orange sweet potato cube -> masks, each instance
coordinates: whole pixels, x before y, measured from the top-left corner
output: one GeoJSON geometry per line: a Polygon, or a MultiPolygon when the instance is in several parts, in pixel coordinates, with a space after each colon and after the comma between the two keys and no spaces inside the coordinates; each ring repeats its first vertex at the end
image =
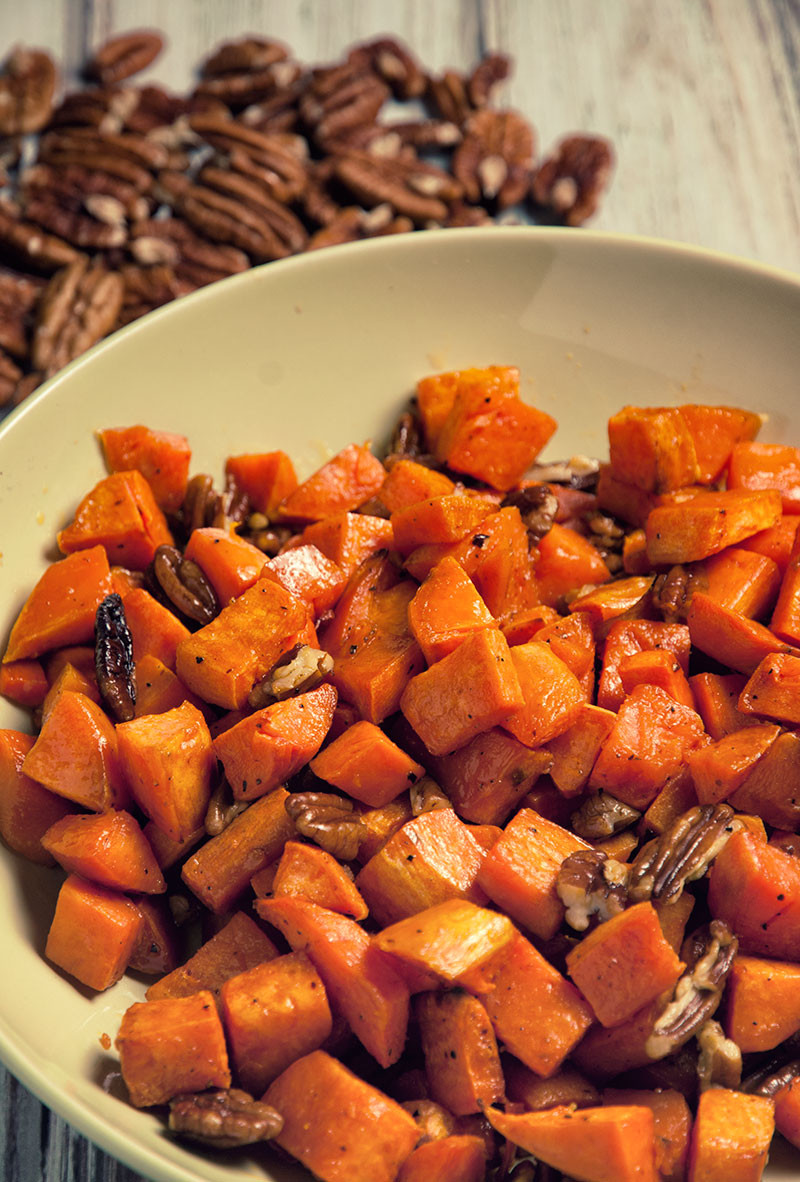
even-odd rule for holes
{"type": "Polygon", "coordinates": [[[383,464],[373,456],[366,445],[350,444],[323,465],[284,499],[279,506],[279,512],[283,519],[303,522],[320,520],[344,512],[354,510],[379,492],[386,474],[383,464]]]}
{"type": "Polygon", "coordinates": [[[555,430],[556,422],[551,416],[525,403],[518,397],[519,373],[514,367],[494,366],[489,368],[460,371],[457,377],[452,405],[437,434],[435,450],[436,457],[455,471],[468,474],[501,491],[507,491],[519,481],[555,430]]]}
{"type": "Polygon", "coordinates": [[[373,938],[377,947],[411,966],[434,974],[445,982],[456,984],[469,970],[479,967],[515,937],[515,930],[508,917],[481,907],[465,899],[450,899],[385,928],[373,938]]]}
{"type": "Polygon", "coordinates": [[[403,751],[373,723],[361,719],[345,730],[309,762],[315,775],[369,806],[379,808],[388,803],[424,776],[424,768],[403,751]]]}
{"type": "Polygon", "coordinates": [[[766,1162],[775,1127],[774,1102],[772,1098],[721,1088],[711,1088],[701,1094],[691,1135],[687,1179],[691,1182],[747,1182],[761,1178],[766,1162]]]}
{"type": "Polygon", "coordinates": [[[228,709],[243,709],[252,688],[294,644],[296,636],[308,623],[308,615],[306,606],[272,580],[261,578],[218,614],[215,619],[180,642],[177,649],[176,671],[187,686],[205,700],[228,709]]]}
{"type": "Polygon", "coordinates": [[[22,771],[52,791],[88,809],[99,812],[112,807],[124,807],[129,795],[120,769],[117,737],[114,726],[100,706],[80,692],[65,690],[54,700],[35,743],[24,759],[22,771]]]}
{"type": "Polygon", "coordinates": [[[69,815],[55,822],[42,838],[42,844],[65,870],[113,890],[146,894],[157,894],[166,891],[166,884],[152,849],[134,817],[125,811],[112,809],[103,813],[69,815]]]}
{"type": "Polygon", "coordinates": [[[120,761],[132,793],[143,812],[176,841],[186,840],[202,825],[211,793],[216,766],[210,734],[203,715],[190,701],[164,714],[146,716],[119,724],[117,728],[120,761]]]}
{"type": "Polygon", "coordinates": [[[314,546],[343,572],[345,578],[349,578],[366,559],[382,550],[392,548],[393,534],[390,522],[385,518],[364,513],[343,512],[311,523],[287,545],[287,554],[290,547],[314,546]]]}
{"type": "Polygon", "coordinates": [[[569,854],[588,847],[584,841],[572,833],[528,808],[522,808],[512,819],[486,856],[478,872],[477,881],[490,898],[510,917],[542,939],[550,939],[560,927],[564,917],[564,906],[557,894],[556,885],[561,863],[569,854]]]}
{"type": "Polygon", "coordinates": [[[662,493],[676,490],[697,481],[699,472],[694,441],[686,421],[677,408],[643,408],[626,406],[610,418],[608,423],[609,451],[612,472],[617,479],[650,493],[662,493]]]}
{"type": "Polygon", "coordinates": [[[402,555],[408,555],[419,546],[425,544],[448,544],[458,542],[477,526],[486,515],[486,505],[482,499],[462,493],[451,493],[415,503],[394,512],[390,518],[393,534],[394,546],[402,555]]]}
{"type": "Polygon", "coordinates": [[[484,1106],[503,1099],[505,1091],[497,1044],[488,1015],[482,1003],[476,998],[460,991],[429,991],[416,998],[416,1011],[431,1098],[458,1116],[481,1112],[484,1106]],[[450,1053],[457,1047],[457,1054],[450,1053]]]}
{"type": "Polygon", "coordinates": [[[174,672],[178,645],[190,636],[189,630],[176,614],[160,602],[143,587],[136,587],[124,593],[123,602],[126,619],[132,638],[134,660],[138,662],[145,656],[154,656],[174,672]]]}
{"type": "Polygon", "coordinates": [[[592,1024],[592,1010],[573,984],[564,978],[524,936],[514,930],[512,939],[483,962],[463,973],[460,979],[462,986],[481,1000],[489,1015],[498,1038],[513,1055],[540,1076],[550,1076],[558,1069],[592,1024]]]}
{"type": "Polygon", "coordinates": [[[443,755],[461,747],[481,732],[489,730],[525,704],[518,678],[507,641],[498,629],[487,629],[470,635],[453,652],[410,680],[400,699],[400,709],[432,755],[443,755]]]}
{"type": "Polygon", "coordinates": [[[632,906],[593,930],[567,955],[567,965],[570,976],[588,1001],[601,1024],[608,1027],[622,1023],[675,984],[684,966],[664,936],[655,910],[649,901],[632,906]]]}
{"type": "Polygon", "coordinates": [[[120,1056],[121,1071],[132,1103],[137,1107],[147,1107],[166,1103],[176,1094],[230,1087],[231,1077],[223,1029],[212,993],[201,991],[188,997],[134,1003],[124,1014],[115,1044],[120,1056]]]}
{"type": "Polygon", "coordinates": [[[271,559],[263,568],[262,576],[276,581],[297,598],[306,603],[312,617],[317,618],[335,606],[346,584],[346,575],[342,568],[311,543],[287,549],[271,559]]]}
{"type": "Polygon", "coordinates": [[[134,903],[121,893],[70,875],[61,886],[44,954],[53,963],[91,989],[102,991],[116,983],[125,972],[139,935],[142,919],[134,903]]]}
{"type": "Polygon", "coordinates": [[[110,562],[136,570],[144,569],[152,559],[159,545],[173,543],[164,514],[157,504],[151,488],[141,472],[134,469],[126,472],[116,472],[103,479],[86,495],[77,508],[73,522],[58,534],[58,546],[65,555],[101,544],[105,548],[110,562]]]}
{"type": "Polygon", "coordinates": [[[280,861],[273,867],[274,871],[268,890],[257,890],[256,894],[263,895],[269,893],[275,896],[299,896],[328,909],[347,915],[356,920],[362,920],[369,914],[368,907],[353,881],[348,868],[326,851],[315,845],[290,840],[286,842],[280,861]]]}
{"type": "Polygon", "coordinates": [[[283,1127],[275,1141],[324,1182],[352,1182],[356,1179],[372,1182],[395,1182],[399,1169],[419,1139],[419,1129],[412,1116],[396,1102],[352,1073],[346,1066],[320,1049],[296,1061],[273,1082],[262,1098],[283,1116],[283,1127]]]}
{"type": "Polygon", "coordinates": [[[120,472],[136,469],[144,476],[151,488],[157,504],[166,514],[179,511],[185,496],[192,451],[185,436],[151,429],[140,424],[128,427],[103,429],[97,432],[102,446],[106,464],[110,472],[120,472]]]}
{"type": "Polygon", "coordinates": [[[545,643],[535,640],[530,643],[511,647],[510,655],[518,677],[525,704],[506,718],[501,725],[522,742],[531,747],[540,746],[567,730],[577,718],[586,700],[586,696],[577,677],[563,660],[545,643]]]}
{"type": "Polygon", "coordinates": [[[484,628],[496,626],[496,622],[461,564],[453,556],[444,556],[433,568],[410,602],[408,612],[410,626],[429,666],[452,651],[469,635],[484,628]]]}
{"type": "Polygon", "coordinates": [[[318,751],[329,729],[338,694],[332,685],[322,684],[316,688],[275,703],[246,717],[213,740],[213,751],[225,769],[226,776],[236,799],[251,800],[270,792],[301,769],[318,751]]]}
{"type": "Polygon", "coordinates": [[[10,848],[33,862],[45,865],[54,865],[54,860],[42,844],[42,838],[51,825],[73,811],[70,802],[46,788],[25,774],[22,769],[24,759],[34,742],[33,736],[11,729],[1,729],[0,734],[0,836],[10,848]]]}
{"type": "Polygon", "coordinates": [[[390,514],[411,504],[434,497],[447,495],[455,490],[455,483],[445,474],[408,458],[401,458],[395,460],[390,466],[377,497],[390,514]]]}
{"type": "Polygon", "coordinates": [[[729,489],[721,492],[703,492],[683,503],[659,506],[650,512],[645,525],[648,557],[653,565],[676,564],[701,560],[777,524],[782,514],[781,494],[774,490],[753,491],[729,489]]]}
{"type": "Polygon", "coordinates": [[[291,458],[283,451],[278,450],[266,453],[249,453],[228,457],[225,467],[226,476],[232,479],[237,487],[247,495],[254,509],[266,515],[272,515],[279,504],[297,488],[298,481],[291,458]]]}
{"type": "Polygon", "coordinates": [[[257,581],[262,574],[266,555],[250,542],[229,530],[212,527],[200,527],[192,530],[183,555],[197,564],[209,580],[221,605],[226,606],[257,581]]]}
{"type": "Polygon", "coordinates": [[[149,986],[146,992],[147,1000],[185,997],[207,990],[218,1001],[222,986],[229,978],[272,960],[279,955],[278,949],[255,920],[243,911],[235,911],[222,928],[207,940],[183,963],[149,986]]]}
{"type": "Polygon", "coordinates": [[[378,924],[387,925],[451,898],[462,897],[480,904],[485,903],[485,894],[476,885],[476,878],[484,857],[484,850],[474,838],[468,826],[458,819],[452,809],[443,808],[427,812],[409,821],[394,833],[358,873],[357,884],[378,924]]]}
{"type": "Polygon", "coordinates": [[[271,960],[229,978],[221,988],[221,1011],[234,1071],[243,1089],[258,1097],[275,1078],[293,1062],[321,1046],[332,1030],[332,1018],[324,983],[305,952],[297,951],[271,960]]]}

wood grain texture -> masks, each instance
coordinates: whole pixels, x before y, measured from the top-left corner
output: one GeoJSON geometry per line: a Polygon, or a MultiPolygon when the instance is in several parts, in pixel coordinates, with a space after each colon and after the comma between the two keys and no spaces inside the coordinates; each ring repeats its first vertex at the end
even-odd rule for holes
{"type": "MultiPolygon", "coordinates": [[[[800,272],[800,6],[796,0],[679,0],[658,4],[643,0],[214,0],[0,0],[0,49],[21,43],[48,47],[60,61],[66,86],[75,85],[89,52],[115,32],[153,26],[166,33],[167,49],[143,79],[151,78],[180,92],[191,86],[197,64],[219,42],[254,31],[284,40],[299,60],[310,64],[336,60],[354,42],[387,33],[403,38],[430,70],[470,67],[487,48],[511,53],[517,65],[499,100],[522,111],[536,126],[540,151],[546,151],[565,133],[580,129],[609,136],[617,151],[616,174],[593,227],[690,242],[800,272]]],[[[142,1182],[139,1176],[100,1152],[43,1107],[0,1067],[0,1177],[6,1182],[142,1182]]]]}

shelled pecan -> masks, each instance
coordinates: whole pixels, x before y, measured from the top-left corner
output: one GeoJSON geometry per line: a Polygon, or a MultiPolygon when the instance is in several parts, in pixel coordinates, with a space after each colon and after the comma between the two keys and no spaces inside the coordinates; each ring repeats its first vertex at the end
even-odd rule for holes
{"type": "Polygon", "coordinates": [[[213,588],[199,565],[185,556],[174,546],[164,544],[157,547],[149,572],[151,580],[180,614],[201,625],[209,623],[219,613],[219,603],[213,588]]]}
{"type": "Polygon", "coordinates": [[[130,77],[146,68],[154,62],[164,48],[164,41],[162,36],[154,30],[137,30],[111,38],[98,48],[86,67],[86,75],[104,85],[113,85],[130,77]]]}
{"type": "Polygon", "coordinates": [[[41,50],[16,47],[5,61],[0,79],[0,135],[10,135],[27,134],[40,131],[48,122],[52,109],[57,77],[55,63],[48,53],[41,50]]]}
{"type": "Polygon", "coordinates": [[[367,833],[366,827],[360,817],[353,812],[353,800],[330,793],[309,791],[290,794],[285,803],[286,810],[294,822],[298,833],[313,841],[329,853],[343,861],[352,861],[356,856],[362,839],[367,833]]]}
{"type": "Polygon", "coordinates": [[[137,693],[136,674],[133,656],[133,643],[122,600],[118,594],[114,593],[105,597],[98,606],[95,617],[95,668],[98,686],[102,698],[116,722],[130,721],[134,717],[137,693]]]}
{"type": "Polygon", "coordinates": [[[372,124],[390,93],[389,88],[356,53],[345,63],[313,70],[299,104],[300,115],[315,143],[322,149],[358,126],[372,124]]]}
{"type": "Polygon", "coordinates": [[[686,883],[701,878],[734,832],[743,826],[729,805],[721,803],[716,805],[698,805],[686,812],[666,831],[643,847],[631,864],[628,886],[628,893],[633,902],[653,899],[666,903],[679,897],[686,883]]]}
{"type": "Polygon", "coordinates": [[[697,1069],[700,1090],[704,1091],[711,1087],[722,1087],[738,1090],[741,1084],[742,1066],[742,1052],[733,1040],[726,1037],[720,1024],[713,1019],[707,1019],[696,1034],[699,1051],[697,1069]]]}
{"type": "Polygon", "coordinates": [[[599,791],[587,797],[576,812],[571,815],[570,823],[574,832],[587,841],[599,841],[627,828],[636,822],[641,816],[640,812],[605,792],[599,791]]]}
{"type": "Polygon", "coordinates": [[[289,57],[288,47],[275,39],[252,36],[242,38],[221,44],[201,63],[200,74],[203,79],[263,70],[289,57]]]}
{"type": "Polygon", "coordinates": [[[13,402],[20,381],[22,377],[22,370],[4,349],[0,348],[0,407],[7,406],[13,402]]]}
{"type": "Polygon", "coordinates": [[[409,218],[397,216],[388,204],[381,204],[368,212],[357,206],[348,206],[338,211],[331,221],[310,237],[306,250],[316,250],[327,246],[357,241],[387,234],[408,232],[414,229],[413,223],[409,218]]]}
{"type": "Polygon", "coordinates": [[[585,931],[594,915],[602,921],[621,913],[628,904],[627,884],[628,867],[598,850],[579,850],[565,858],[560,867],[557,882],[557,894],[566,907],[566,921],[576,931],[585,931]]]}
{"type": "Polygon", "coordinates": [[[18,210],[0,199],[0,262],[26,270],[48,275],[72,263],[80,257],[80,252],[68,243],[54,235],[44,232],[41,227],[24,219],[18,210]]]}
{"type": "Polygon", "coordinates": [[[538,543],[550,530],[555,520],[558,510],[558,500],[547,484],[531,484],[510,493],[503,500],[502,507],[515,507],[519,510],[531,544],[538,543]]]}
{"type": "Polygon", "coordinates": [[[570,226],[579,226],[594,214],[608,182],[613,165],[613,151],[608,140],[594,136],[577,135],[567,137],[560,142],[554,155],[543,162],[535,172],[531,187],[532,197],[537,203],[550,209],[570,226]]]}
{"type": "Polygon", "coordinates": [[[93,127],[100,131],[120,132],[129,113],[136,105],[138,100],[137,93],[133,88],[103,87],[97,86],[67,93],[53,111],[49,124],[50,129],[62,128],[93,127]]]}
{"type": "Polygon", "coordinates": [[[18,360],[26,360],[30,351],[30,332],[33,321],[34,310],[42,290],[43,283],[27,276],[20,275],[10,271],[0,271],[0,349],[18,360]]]}
{"type": "Polygon", "coordinates": [[[380,38],[359,46],[352,56],[368,62],[377,75],[390,87],[395,97],[401,100],[414,99],[424,94],[427,84],[426,74],[408,48],[399,41],[391,38],[380,38]]]}
{"type": "Polygon", "coordinates": [[[408,216],[415,223],[442,220],[447,216],[449,203],[461,197],[461,187],[458,181],[447,172],[417,159],[410,161],[403,159],[377,159],[368,153],[351,151],[335,159],[334,170],[336,177],[360,201],[369,208],[387,202],[398,214],[408,216]]]}
{"type": "Polygon", "coordinates": [[[236,247],[208,241],[180,218],[168,217],[137,222],[131,227],[128,249],[133,259],[143,267],[166,265],[172,268],[178,282],[193,287],[203,286],[220,278],[247,270],[250,264],[248,256],[236,247]]]}
{"type": "Polygon", "coordinates": [[[286,653],[276,665],[253,687],[248,698],[248,704],[254,711],[300,693],[308,692],[323,681],[333,670],[333,659],[329,653],[300,642],[286,653]]]}
{"type": "Polygon", "coordinates": [[[183,1093],[171,1099],[168,1126],[173,1134],[199,1142],[208,1147],[219,1149],[234,1148],[272,1139],[279,1134],[283,1126],[283,1119],[276,1110],[239,1089],[227,1089],[211,1092],[183,1093]]]}
{"type": "Polygon", "coordinates": [[[32,349],[33,366],[49,376],[78,356],[108,333],[115,324],[122,304],[124,283],[119,274],[110,272],[100,264],[92,264],[84,257],[79,257],[76,261],[57,273],[44,290],[39,305],[32,349]]]}
{"type": "Polygon", "coordinates": [[[500,209],[504,209],[522,200],[530,184],[534,153],[534,135],[529,123],[519,113],[484,108],[468,118],[461,144],[457,147],[453,157],[453,172],[462,184],[466,198],[473,203],[488,202],[500,209]]]}

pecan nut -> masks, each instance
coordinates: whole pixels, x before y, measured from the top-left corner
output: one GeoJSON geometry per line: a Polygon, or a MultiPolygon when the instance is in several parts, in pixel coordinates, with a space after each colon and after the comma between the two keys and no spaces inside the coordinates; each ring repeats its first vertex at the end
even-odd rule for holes
{"type": "Polygon", "coordinates": [[[698,568],[676,565],[655,578],[650,593],[650,600],[653,608],[669,623],[685,623],[687,618],[692,596],[695,591],[704,591],[708,584],[707,577],[698,568]]]}
{"type": "Polygon", "coordinates": [[[320,148],[329,147],[356,127],[373,124],[390,93],[389,88],[357,54],[344,63],[313,70],[299,102],[300,115],[310,134],[320,148]]]}
{"type": "Polygon", "coordinates": [[[288,57],[288,49],[279,41],[273,39],[250,36],[238,40],[222,43],[214,51],[202,64],[200,74],[205,78],[263,70],[288,57]]]}
{"type": "Polygon", "coordinates": [[[407,47],[398,40],[385,37],[357,46],[350,58],[368,61],[375,72],[391,89],[396,98],[406,100],[422,97],[426,89],[427,81],[425,73],[407,47]]]}
{"type": "Polygon", "coordinates": [[[273,1139],[279,1134],[283,1126],[283,1119],[277,1111],[265,1103],[254,1100],[250,1094],[238,1089],[225,1089],[220,1091],[181,1094],[171,1099],[168,1126],[172,1133],[217,1149],[233,1148],[273,1139]]]}
{"type": "Polygon", "coordinates": [[[375,158],[366,152],[350,151],[335,159],[334,172],[338,180],[350,190],[354,197],[370,208],[386,202],[399,214],[409,217],[416,223],[444,220],[447,216],[449,204],[461,196],[461,184],[448,173],[430,164],[417,160],[375,158]]]}
{"type": "Polygon", "coordinates": [[[553,491],[545,484],[529,484],[508,494],[502,502],[502,507],[515,507],[519,510],[531,544],[538,543],[550,530],[558,513],[559,503],[553,491]]]}
{"type": "Polygon", "coordinates": [[[353,800],[331,793],[310,791],[293,793],[286,799],[285,806],[287,812],[294,822],[297,832],[313,841],[329,853],[343,861],[351,861],[356,857],[362,840],[367,834],[366,827],[360,817],[353,813],[353,800]]]}
{"type": "Polygon", "coordinates": [[[730,837],[742,824],[734,815],[734,810],[727,804],[722,803],[715,805],[698,805],[684,813],[669,829],[643,847],[631,864],[628,889],[631,901],[636,902],[652,899],[666,903],[678,898],[687,882],[695,881],[703,876],[730,837]]]}
{"type": "Polygon", "coordinates": [[[723,1087],[738,1091],[741,1083],[742,1067],[742,1052],[734,1041],[726,1037],[720,1024],[713,1019],[708,1019],[699,1029],[696,1036],[699,1050],[697,1069],[700,1090],[704,1091],[711,1087],[723,1087]]]}
{"type": "Polygon", "coordinates": [[[627,828],[640,818],[641,813],[607,793],[600,791],[589,796],[571,817],[571,825],[574,832],[583,839],[590,842],[603,840],[627,828]]]}
{"type": "Polygon", "coordinates": [[[98,687],[104,702],[117,722],[129,721],[134,717],[137,691],[132,639],[121,597],[115,592],[103,598],[96,611],[95,622],[95,668],[98,687]]]}
{"type": "Polygon", "coordinates": [[[25,360],[29,353],[29,338],[35,306],[38,300],[42,287],[42,282],[10,272],[0,272],[0,348],[18,360],[25,360]]]}
{"type": "Polygon", "coordinates": [[[582,224],[595,213],[602,195],[609,181],[613,165],[613,152],[609,141],[600,137],[578,135],[567,137],[561,141],[555,154],[540,165],[533,177],[531,193],[535,202],[550,209],[568,225],[577,226],[582,224]]]}
{"type": "Polygon", "coordinates": [[[252,689],[248,698],[248,704],[254,711],[298,694],[307,692],[322,682],[333,671],[333,659],[329,653],[300,642],[286,653],[276,665],[252,689]]]}
{"type": "Polygon", "coordinates": [[[707,928],[700,929],[685,941],[681,951],[681,958],[687,965],[672,994],[654,1023],[653,1029],[646,1042],[645,1049],[649,1058],[655,1060],[666,1057],[691,1038],[715,1012],[720,1002],[724,985],[733,963],[738,947],[738,940],[723,921],[713,920],[707,928]]]}
{"type": "Polygon", "coordinates": [[[60,271],[50,280],[41,297],[38,312],[38,321],[33,340],[32,355],[34,367],[50,375],[78,356],[108,333],[115,324],[122,304],[124,284],[121,275],[108,271],[100,264],[90,264],[84,256],[60,271]]]}
{"type": "Polygon", "coordinates": [[[5,63],[3,72],[0,76],[0,135],[12,136],[40,131],[47,123],[51,115],[57,77],[55,64],[49,54],[41,50],[18,47],[11,52],[5,63]]]}
{"type": "Polygon", "coordinates": [[[466,199],[475,204],[483,202],[504,209],[522,200],[530,184],[534,150],[534,135],[529,123],[515,111],[499,111],[486,108],[473,114],[467,121],[463,140],[454,153],[452,165],[454,175],[461,181],[466,199]]]}
{"type": "Polygon", "coordinates": [[[68,243],[53,235],[45,233],[41,227],[22,219],[17,209],[0,200],[0,259],[12,265],[17,265],[27,270],[50,274],[70,264],[80,257],[80,252],[68,243]]]}
{"type": "Polygon", "coordinates": [[[179,218],[169,217],[136,222],[131,228],[129,251],[136,262],[145,267],[161,264],[166,264],[172,267],[178,279],[194,287],[200,287],[232,274],[241,273],[249,267],[249,259],[244,252],[233,246],[209,241],[179,218]]]}
{"type": "Polygon", "coordinates": [[[86,68],[87,77],[94,79],[104,86],[114,85],[145,69],[155,61],[164,47],[164,39],[160,34],[152,30],[137,30],[111,38],[96,50],[86,68]]]}
{"type": "Polygon", "coordinates": [[[0,408],[15,402],[18,386],[23,376],[22,371],[16,362],[0,347],[0,408]]]}
{"type": "Polygon", "coordinates": [[[579,850],[565,858],[559,870],[557,882],[557,894],[566,908],[565,920],[575,931],[585,931],[595,916],[602,922],[622,912],[628,904],[627,884],[628,867],[600,851],[590,850],[579,850]]]}
{"type": "Polygon", "coordinates": [[[210,796],[204,820],[204,827],[206,834],[213,837],[223,832],[239,813],[248,807],[249,801],[235,800],[229,784],[225,778],[221,777],[218,784],[210,796]]]}
{"type": "Polygon", "coordinates": [[[182,555],[176,547],[164,544],[157,547],[149,572],[153,582],[181,614],[191,620],[202,625],[209,623],[219,613],[219,602],[211,584],[198,564],[182,555]]]}
{"type": "Polygon", "coordinates": [[[438,784],[430,776],[423,776],[417,781],[412,783],[409,792],[410,802],[413,816],[418,816],[426,812],[444,808],[453,808],[452,803],[443,792],[438,784]]]}

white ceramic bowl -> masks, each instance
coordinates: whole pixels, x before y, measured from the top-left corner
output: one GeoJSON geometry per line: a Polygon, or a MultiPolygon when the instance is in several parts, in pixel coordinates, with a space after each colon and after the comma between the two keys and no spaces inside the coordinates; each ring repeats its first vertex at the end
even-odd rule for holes
{"type": "MultiPolygon", "coordinates": [[[[80,497],[104,472],[94,430],[138,423],[186,434],[194,448],[193,472],[209,471],[219,480],[227,453],[284,448],[305,475],[350,440],[383,439],[419,376],[440,370],[500,362],[521,367],[524,397],[555,415],[560,424],[547,455],[607,454],[605,421],[620,405],[703,402],[740,404],[770,415],[762,439],[800,443],[800,280],[739,261],[668,244],[567,230],[490,228],[399,236],[294,258],[237,276],[155,312],[121,332],[67,368],[0,425],[0,642],[54,548],[55,531],[67,521],[80,497]]],[[[269,1163],[266,1155],[233,1159],[200,1156],[168,1140],[155,1116],[133,1110],[109,1088],[117,1063],[99,1042],[104,1033],[114,1038],[123,1011],[143,990],[129,980],[94,997],[46,964],[42,952],[59,879],[56,873],[29,866],[4,850],[0,852],[0,960],[4,975],[0,1004],[0,1055],[12,1071],[48,1105],[106,1150],[157,1182],[230,1182],[237,1177],[296,1178],[299,1171],[269,1163]]],[[[770,1180],[800,1178],[800,1157],[777,1148],[768,1171],[770,1180]]],[[[26,727],[24,714],[1,702],[0,726],[26,727]]]]}

